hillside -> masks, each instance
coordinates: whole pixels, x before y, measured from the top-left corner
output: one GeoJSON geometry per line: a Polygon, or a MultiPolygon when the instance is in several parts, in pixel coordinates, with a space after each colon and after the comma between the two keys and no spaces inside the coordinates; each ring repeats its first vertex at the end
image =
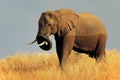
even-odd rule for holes
{"type": "Polygon", "coordinates": [[[0,61],[0,80],[120,80],[120,52],[119,52],[115,50],[107,50],[106,53],[106,60],[102,62],[96,62],[95,59],[93,59],[84,54],[76,54],[76,52],[72,52],[69,58],[66,66],[64,71],[63,71],[59,68],[58,63],[57,55],[54,53],[49,54],[37,53],[29,53],[25,52],[17,53],[16,55],[7,57],[1,60],[0,61]]]}

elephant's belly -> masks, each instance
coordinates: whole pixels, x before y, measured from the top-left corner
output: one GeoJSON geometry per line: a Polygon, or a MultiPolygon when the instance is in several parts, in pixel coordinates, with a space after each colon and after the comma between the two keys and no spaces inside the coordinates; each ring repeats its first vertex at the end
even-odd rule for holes
{"type": "Polygon", "coordinates": [[[83,37],[76,37],[74,44],[74,48],[86,51],[92,51],[96,49],[97,44],[98,40],[98,36],[83,36],[85,37],[81,36],[83,37]]]}

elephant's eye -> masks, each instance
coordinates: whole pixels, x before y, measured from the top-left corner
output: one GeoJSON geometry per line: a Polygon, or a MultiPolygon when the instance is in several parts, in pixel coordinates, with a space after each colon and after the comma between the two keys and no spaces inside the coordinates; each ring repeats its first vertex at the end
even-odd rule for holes
{"type": "Polygon", "coordinates": [[[51,26],[51,24],[48,24],[48,26],[51,26]]]}

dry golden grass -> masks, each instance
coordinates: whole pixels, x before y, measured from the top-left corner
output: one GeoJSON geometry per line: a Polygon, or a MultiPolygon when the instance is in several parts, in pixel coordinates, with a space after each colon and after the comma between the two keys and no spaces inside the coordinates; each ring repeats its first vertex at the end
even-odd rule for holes
{"type": "Polygon", "coordinates": [[[0,80],[120,80],[120,52],[119,52],[115,50],[107,50],[106,53],[107,51],[106,57],[106,61],[96,62],[95,59],[89,58],[87,55],[83,54],[77,54],[74,52],[72,52],[68,59],[67,64],[64,71],[63,71],[59,68],[58,63],[57,55],[53,53],[49,54],[31,53],[18,53],[14,56],[12,56],[5,58],[1,60],[0,61],[0,80]]]}

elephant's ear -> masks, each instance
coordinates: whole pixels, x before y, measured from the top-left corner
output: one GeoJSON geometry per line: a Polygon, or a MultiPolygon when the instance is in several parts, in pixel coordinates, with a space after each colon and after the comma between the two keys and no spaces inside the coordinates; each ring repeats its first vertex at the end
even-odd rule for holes
{"type": "Polygon", "coordinates": [[[68,14],[63,15],[63,17],[61,17],[58,27],[58,35],[61,36],[65,36],[65,35],[76,27],[77,27],[78,23],[79,15],[75,13],[69,13],[69,17],[68,14]]]}

